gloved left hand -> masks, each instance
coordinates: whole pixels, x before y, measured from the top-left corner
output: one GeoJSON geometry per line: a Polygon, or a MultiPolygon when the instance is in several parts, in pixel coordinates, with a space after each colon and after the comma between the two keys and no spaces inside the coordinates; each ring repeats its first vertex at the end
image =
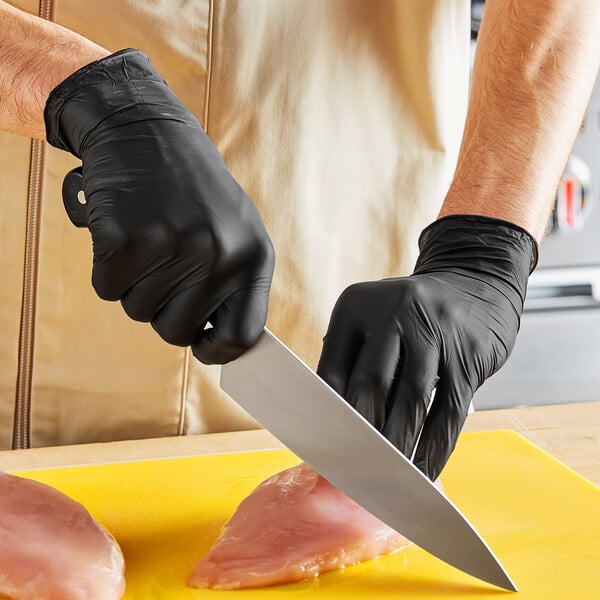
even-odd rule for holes
{"type": "Polygon", "coordinates": [[[537,259],[537,243],[526,231],[510,223],[484,217],[462,215],[442,218],[425,229],[420,238],[421,252],[412,276],[357,284],[345,289],[334,307],[317,372],[325,380],[406,455],[410,459],[418,442],[413,462],[432,480],[436,479],[454,448],[475,390],[507,360],[518,331],[528,276],[537,259]],[[435,396],[429,409],[434,388],[435,396]]]}

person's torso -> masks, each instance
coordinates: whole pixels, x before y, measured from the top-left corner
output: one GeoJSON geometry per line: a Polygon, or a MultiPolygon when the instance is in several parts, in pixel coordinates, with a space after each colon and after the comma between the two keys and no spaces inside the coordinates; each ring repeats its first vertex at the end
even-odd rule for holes
{"type": "MultiPolygon", "coordinates": [[[[258,206],[277,251],[268,326],[310,365],[315,367],[332,307],[341,291],[353,282],[407,274],[413,269],[420,229],[435,218],[453,169],[465,115],[468,81],[469,6],[466,0],[404,0],[373,2],[358,0],[187,0],[154,2],[54,0],[54,20],[111,50],[132,46],[146,52],[172,88],[194,112],[223,155],[231,171],[258,206]]],[[[246,429],[259,426],[218,389],[219,366],[202,366],[184,349],[168,346],[147,325],[128,320],[118,303],[105,303],[96,297],[90,283],[92,253],[89,233],[73,228],[63,210],[60,191],[63,175],[77,163],[76,158],[47,147],[39,178],[30,177],[30,140],[3,133],[0,138],[0,271],[2,279],[0,298],[0,448],[11,447],[16,403],[28,410],[32,446],[246,429]],[[39,232],[32,210],[39,196],[39,232]],[[34,285],[23,291],[24,271],[34,285]],[[23,321],[24,312],[32,316],[31,325],[23,321]]],[[[36,13],[38,3],[22,0],[15,4],[36,13]]]]}

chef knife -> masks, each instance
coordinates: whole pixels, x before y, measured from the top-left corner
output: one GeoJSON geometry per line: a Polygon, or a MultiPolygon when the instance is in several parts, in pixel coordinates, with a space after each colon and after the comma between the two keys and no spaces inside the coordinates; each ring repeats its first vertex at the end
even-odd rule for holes
{"type": "MultiPolygon", "coordinates": [[[[518,590],[487,544],[457,508],[394,446],[270,332],[265,329],[258,342],[238,359],[221,367],[221,388],[295,454],[353,500],[391,527],[425,550],[451,565],[478,578],[508,590],[518,590]]],[[[77,227],[86,227],[88,222],[86,200],[82,190],[82,170],[78,168],[67,174],[63,184],[63,201],[69,218],[77,227]]]]}
{"type": "Polygon", "coordinates": [[[269,331],[265,329],[256,345],[236,360],[221,367],[221,388],[295,454],[336,487],[364,508],[417,545],[446,562],[478,578],[508,590],[518,590],[489,547],[469,522],[445,495],[391,443],[269,331]]]}

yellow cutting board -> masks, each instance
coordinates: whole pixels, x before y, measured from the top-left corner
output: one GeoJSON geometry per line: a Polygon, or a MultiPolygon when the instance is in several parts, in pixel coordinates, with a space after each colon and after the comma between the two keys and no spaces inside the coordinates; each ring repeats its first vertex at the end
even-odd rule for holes
{"type": "MultiPolygon", "coordinates": [[[[273,473],[299,462],[289,451],[258,452],[174,459],[19,473],[54,486],[82,503],[117,537],[126,558],[127,600],[268,600],[318,598],[353,600],[363,598],[444,599],[508,597],[512,594],[487,585],[449,566],[416,547],[298,584],[244,591],[216,591],[188,589],[184,583],[195,563],[208,549],[240,501],[260,482],[273,473]]],[[[517,600],[591,600],[600,598],[600,489],[515,433],[504,431],[463,434],[442,478],[447,493],[486,539],[520,589],[517,600]]]]}

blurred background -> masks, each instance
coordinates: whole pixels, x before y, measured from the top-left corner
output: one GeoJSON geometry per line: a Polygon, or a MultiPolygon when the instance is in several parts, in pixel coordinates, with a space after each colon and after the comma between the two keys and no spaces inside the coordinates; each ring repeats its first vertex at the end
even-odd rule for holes
{"type": "MultiPolygon", "coordinates": [[[[476,410],[531,405],[594,401],[600,401],[600,80],[597,79],[579,135],[557,192],[555,207],[549,225],[549,232],[540,249],[540,261],[530,280],[519,334],[513,353],[503,368],[480,388],[473,399],[476,410]]],[[[473,0],[471,12],[472,57],[476,50],[477,33],[485,4],[480,0],[473,0]]]]}

